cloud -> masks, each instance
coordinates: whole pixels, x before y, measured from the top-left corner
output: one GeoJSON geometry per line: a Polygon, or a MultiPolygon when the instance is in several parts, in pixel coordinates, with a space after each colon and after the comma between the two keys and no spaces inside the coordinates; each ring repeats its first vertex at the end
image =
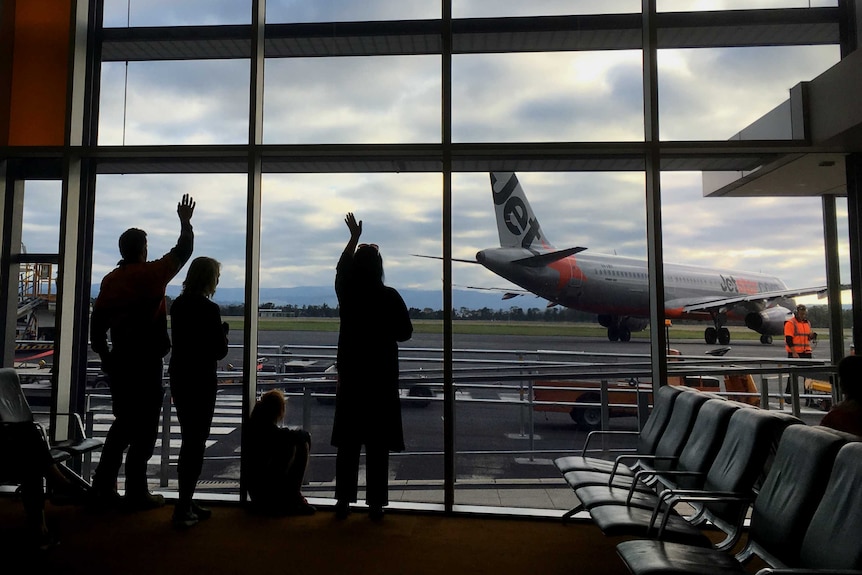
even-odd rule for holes
{"type": "MultiPolygon", "coordinates": [[[[260,276],[263,288],[332,284],[335,264],[347,238],[343,215],[352,210],[365,222],[364,240],[381,244],[388,282],[395,286],[441,289],[442,262],[411,254],[442,255],[442,177],[438,174],[266,174],[263,183],[260,276]]],[[[644,139],[641,62],[638,51],[607,52],[456,55],[453,59],[453,137],[456,142],[637,141],[644,139]]],[[[264,139],[269,144],[439,142],[441,135],[440,58],[436,56],[395,56],[375,58],[278,59],[266,61],[264,139]]],[[[793,288],[825,282],[822,221],[819,198],[703,198],[700,173],[665,173],[662,177],[662,214],[665,261],[776,273],[793,288]]],[[[249,63],[241,61],[130,63],[127,89],[125,64],[105,64],[102,73],[100,144],[155,144],[245,143],[247,136],[249,63]]],[[[725,140],[781,102],[796,83],[814,78],[838,60],[837,47],[661,50],[659,57],[660,128],[663,140],[725,140]]],[[[111,176],[98,177],[93,279],[97,283],[119,260],[115,240],[126,227],[143,227],[149,234],[151,256],[166,252],[175,243],[179,228],[174,207],[184,192],[199,201],[195,215],[196,255],[209,255],[223,262],[221,287],[243,287],[246,262],[246,177],[242,175],[111,176]]],[[[593,252],[645,257],[647,250],[643,173],[524,173],[518,173],[547,237],[560,248],[581,245],[593,252]]],[[[455,258],[472,259],[478,250],[498,245],[488,173],[453,173],[452,251],[455,258]]],[[[440,3],[422,0],[298,2],[268,0],[268,22],[440,18],[440,3]]],[[[132,26],[250,22],[250,3],[231,0],[132,0],[130,17],[132,26]]],[[[455,2],[455,17],[507,16],[605,11],[608,3],[564,1],[464,1],[455,2]]],[[[40,196],[34,184],[25,206],[24,239],[34,250],[51,252],[59,238],[59,189],[55,186],[40,196]]],[[[477,265],[453,263],[454,283],[464,285],[505,286],[505,282],[477,265]]],[[[106,1],[107,25],[125,26],[126,0],[106,1]]],[[[706,4],[665,0],[661,10],[705,8],[706,4]]],[[[612,3],[612,10],[639,11],[639,0],[612,3]]],[[[709,7],[758,7],[748,1],[709,3],[709,7]]],[[[842,263],[847,260],[846,221],[841,221],[842,263]]],[[[840,218],[846,219],[846,203],[838,201],[840,218]]]]}

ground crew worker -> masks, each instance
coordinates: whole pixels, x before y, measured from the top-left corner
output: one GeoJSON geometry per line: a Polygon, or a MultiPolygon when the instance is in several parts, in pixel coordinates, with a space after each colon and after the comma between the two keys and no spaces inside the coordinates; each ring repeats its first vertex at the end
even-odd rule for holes
{"type": "Polygon", "coordinates": [[[810,324],[807,318],[807,310],[806,306],[801,304],[796,307],[793,317],[785,323],[784,330],[787,355],[788,358],[812,358],[812,351],[811,342],[816,340],[817,334],[812,332],[810,324]]]}

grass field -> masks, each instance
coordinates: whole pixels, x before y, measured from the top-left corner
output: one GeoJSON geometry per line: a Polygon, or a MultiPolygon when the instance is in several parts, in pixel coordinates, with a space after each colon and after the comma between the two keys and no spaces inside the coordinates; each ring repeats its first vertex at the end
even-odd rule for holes
{"type": "MultiPolygon", "coordinates": [[[[555,336],[606,337],[606,329],[597,324],[583,323],[456,321],[453,325],[454,334],[492,335],[555,336]]],[[[339,321],[334,318],[260,318],[258,328],[262,331],[338,331],[339,321]]],[[[704,325],[671,326],[669,333],[670,340],[702,340],[704,325]]],[[[434,320],[415,320],[413,323],[416,333],[442,333],[442,322],[434,320]]],[[[759,334],[740,326],[730,327],[733,340],[759,341],[759,334]]],[[[243,327],[243,317],[226,317],[233,331],[240,331],[243,327]]],[[[649,330],[632,333],[632,338],[645,340],[649,339],[649,330]]],[[[821,330],[822,338],[828,337],[826,330],[821,330]]]]}

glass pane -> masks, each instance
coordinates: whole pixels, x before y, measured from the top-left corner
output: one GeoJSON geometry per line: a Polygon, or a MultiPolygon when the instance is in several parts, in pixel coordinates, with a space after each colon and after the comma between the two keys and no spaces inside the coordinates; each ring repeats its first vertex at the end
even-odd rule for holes
{"type": "Polygon", "coordinates": [[[25,181],[22,233],[23,251],[29,253],[58,254],[59,248],[60,210],[62,186],[60,181],[25,181]]]}
{"type": "MultiPolygon", "coordinates": [[[[35,409],[46,410],[51,406],[51,366],[53,362],[53,343],[56,338],[56,313],[58,265],[51,263],[39,263],[28,261],[28,257],[37,254],[50,255],[59,253],[61,188],[61,181],[23,181],[24,194],[21,239],[22,260],[18,269],[14,366],[18,371],[28,401],[35,409]]],[[[17,252],[17,246],[12,250],[17,252]]]]}
{"type": "Polygon", "coordinates": [[[642,69],[640,51],[605,52],[463,55],[453,57],[453,140],[458,142],[565,141],[643,141],[642,69]]]}
{"type": "MultiPolygon", "coordinates": [[[[350,235],[343,219],[350,210],[364,223],[360,242],[378,244],[383,259],[386,284],[397,289],[410,309],[415,331],[411,340],[400,344],[401,404],[406,450],[390,456],[390,501],[442,502],[442,420],[441,385],[440,262],[413,254],[438,255],[441,239],[440,176],[436,174],[297,174],[291,175],[268,175],[264,177],[261,231],[260,296],[261,392],[276,386],[289,396],[285,425],[306,428],[313,434],[312,453],[303,493],[311,497],[334,498],[335,448],[330,445],[334,412],[335,356],[338,339],[338,303],[334,289],[335,267],[350,235]],[[431,491],[410,489],[414,484],[435,486],[431,491]],[[427,320],[420,318],[422,310],[436,310],[427,320]]],[[[359,502],[364,502],[364,482],[360,484],[359,502]]]]}
{"type": "MultiPolygon", "coordinates": [[[[604,300],[609,290],[596,274],[595,258],[614,260],[626,256],[643,260],[646,252],[642,173],[521,173],[516,174],[523,196],[509,174],[453,174],[453,252],[456,259],[485,261],[484,266],[453,263],[455,301],[456,457],[456,503],[510,507],[568,509],[576,504],[572,491],[564,484],[558,488],[559,473],[551,461],[582,444],[587,432],[597,424],[599,380],[579,375],[613,363],[608,380],[623,382],[617,403],[625,404],[609,421],[611,429],[637,429],[637,389],[621,373],[634,361],[625,354],[649,354],[649,332],[623,318],[613,318],[631,331],[631,342],[609,343],[605,329],[596,322],[596,313],[614,314],[624,303],[604,300]],[[527,268],[517,261],[541,253],[578,246],[589,248],[583,253],[561,258],[545,266],[527,268]],[[554,305],[534,293],[540,293],[565,305],[554,305]],[[521,247],[526,240],[533,251],[521,247]],[[497,196],[492,197],[492,178],[497,196]]],[[[626,296],[627,314],[637,305],[644,316],[647,279],[643,277],[641,293],[630,291],[626,296]]],[[[649,367],[640,362],[638,373],[648,382],[649,367]]]]}
{"type": "MultiPolygon", "coordinates": [[[[211,256],[221,263],[220,279],[213,300],[225,308],[224,317],[232,325],[229,337],[232,352],[243,347],[242,322],[228,316],[227,305],[243,303],[245,279],[245,218],[236,214],[245,214],[247,177],[243,175],[102,175],[97,179],[92,285],[92,297],[96,298],[103,277],[114,268],[120,257],[117,246],[119,234],[132,226],[147,232],[148,260],[156,260],[176,245],[180,229],[176,206],[186,192],[197,202],[192,222],[195,233],[194,257],[211,256]]],[[[220,387],[198,492],[238,493],[239,434],[234,432],[241,423],[241,402],[236,388],[220,387]]],[[[179,425],[169,401],[166,408],[171,417],[169,446],[158,442],[155,455],[147,469],[151,487],[157,485],[163,469],[167,469],[168,485],[160,484],[161,489],[176,489],[176,465],[180,444],[179,425]]],[[[97,388],[90,399],[95,415],[95,433],[104,438],[112,420],[110,403],[104,388],[97,388]]],[[[186,264],[167,286],[168,303],[179,294],[189,268],[186,264]]],[[[95,376],[98,371],[98,358],[91,350],[89,359],[95,376]]],[[[232,358],[230,354],[218,363],[219,372],[224,372],[232,358]]]]}
{"type": "Polygon", "coordinates": [[[100,107],[99,145],[111,145],[239,144],[248,142],[249,100],[249,62],[245,60],[206,60],[208,61],[153,62],[109,63],[103,66],[100,107]]]}
{"type": "Polygon", "coordinates": [[[736,270],[749,270],[778,276],[790,289],[822,285],[826,284],[824,256],[823,223],[820,197],[725,197],[703,198],[700,173],[666,172],[662,174],[662,227],[665,265],[672,262],[736,270]],[[800,241],[789,242],[789,234],[800,241]]]}
{"type": "Polygon", "coordinates": [[[660,128],[662,140],[726,140],[788,99],[790,89],[799,82],[811,80],[839,61],[839,49],[834,46],[814,46],[810,47],[779,47],[678,50],[661,50],[658,55],[660,128]]]}
{"type": "Polygon", "coordinates": [[[104,16],[103,21],[105,27],[126,27],[177,26],[202,25],[246,24],[251,23],[251,0],[184,0],[180,2],[172,0],[104,0],[104,16]]]}
{"type": "Polygon", "coordinates": [[[390,56],[380,57],[290,59],[271,59],[266,61],[264,119],[264,142],[269,144],[366,143],[415,143],[440,141],[440,81],[440,59],[433,56],[390,56]]]}
{"type": "Polygon", "coordinates": [[[424,19],[441,18],[441,0],[400,0],[396,2],[385,0],[367,0],[359,3],[354,0],[319,0],[300,2],[293,0],[267,0],[266,17],[268,23],[328,22],[424,19]]]}
{"type": "Polygon", "coordinates": [[[453,0],[453,17],[459,18],[534,16],[631,13],[639,13],[641,9],[641,0],[534,0],[530,2],[489,2],[485,0],[453,0]]]}

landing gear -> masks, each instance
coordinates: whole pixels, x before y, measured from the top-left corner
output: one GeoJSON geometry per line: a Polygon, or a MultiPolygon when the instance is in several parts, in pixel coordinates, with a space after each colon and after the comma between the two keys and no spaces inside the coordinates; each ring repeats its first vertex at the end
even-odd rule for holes
{"type": "Polygon", "coordinates": [[[627,326],[617,325],[612,325],[607,328],[607,336],[609,341],[616,342],[614,341],[629,342],[631,339],[631,330],[627,326]]]}
{"type": "Polygon", "coordinates": [[[717,343],[721,345],[728,345],[731,339],[729,330],[725,327],[721,327],[717,328],[713,327],[707,327],[704,332],[704,339],[707,344],[712,345],[717,343]]]}
{"type": "Polygon", "coordinates": [[[717,332],[716,328],[712,327],[707,327],[704,332],[704,339],[706,343],[710,345],[714,345],[717,341],[717,332]]]}
{"type": "Polygon", "coordinates": [[[760,340],[761,344],[769,345],[773,343],[773,337],[770,335],[761,335],[760,340]]]}

